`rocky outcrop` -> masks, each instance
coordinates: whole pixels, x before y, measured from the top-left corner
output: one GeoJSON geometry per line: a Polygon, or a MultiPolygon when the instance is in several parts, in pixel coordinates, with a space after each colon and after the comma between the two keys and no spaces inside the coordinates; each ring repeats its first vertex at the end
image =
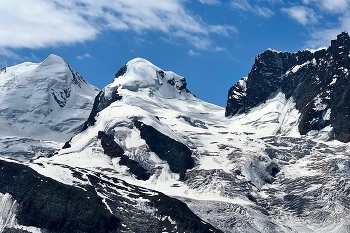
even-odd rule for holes
{"type": "Polygon", "coordinates": [[[106,96],[104,91],[103,90],[99,92],[99,93],[95,98],[94,102],[93,107],[89,116],[87,120],[84,124],[82,130],[82,131],[86,130],[89,126],[93,126],[94,125],[96,121],[95,118],[100,111],[107,107],[114,102],[122,99],[122,96],[119,95],[117,90],[115,88],[112,93],[111,96],[106,96]]]}
{"type": "Polygon", "coordinates": [[[255,107],[264,102],[272,95],[280,89],[284,79],[286,72],[295,67],[313,59],[316,54],[306,50],[295,53],[285,52],[279,52],[269,49],[268,50],[259,55],[255,58],[255,62],[250,73],[249,73],[248,77],[241,80],[232,87],[229,90],[228,98],[225,115],[230,116],[240,113],[248,112],[250,109],[255,107]]]}
{"type": "Polygon", "coordinates": [[[112,158],[120,157],[124,154],[124,150],[114,141],[114,136],[106,133],[102,131],[99,131],[98,134],[98,139],[102,140],[101,141],[102,148],[104,149],[104,153],[112,158]]]}
{"type": "Polygon", "coordinates": [[[123,165],[128,167],[129,169],[128,171],[134,175],[137,179],[142,180],[147,180],[151,177],[150,176],[149,172],[144,168],[136,161],[129,158],[128,156],[124,155],[124,151],[114,140],[114,136],[110,134],[108,134],[102,131],[99,131],[98,135],[98,139],[102,140],[101,141],[102,148],[104,149],[104,153],[112,158],[120,158],[119,163],[119,165],[123,165]]]}
{"type": "Polygon", "coordinates": [[[268,50],[257,56],[251,71],[247,77],[236,84],[229,90],[228,98],[225,115],[230,116],[237,114],[249,112],[253,108],[263,103],[278,92],[283,92],[287,99],[292,98],[301,114],[298,127],[301,134],[306,134],[314,130],[318,131],[328,126],[332,127],[329,137],[345,142],[350,142],[350,80],[349,76],[350,62],[350,38],[347,32],[342,32],[336,39],[331,41],[331,45],[326,49],[321,49],[315,52],[304,50],[293,53],[268,50]]]}
{"type": "Polygon", "coordinates": [[[122,67],[121,67],[115,75],[115,78],[117,78],[124,75],[125,74],[127,70],[127,66],[125,65],[122,67]]]}
{"type": "Polygon", "coordinates": [[[86,190],[63,184],[39,174],[33,170],[23,165],[19,164],[0,161],[0,193],[8,193],[17,201],[18,205],[16,215],[18,224],[26,226],[33,226],[49,232],[116,232],[120,225],[120,221],[117,217],[112,215],[105,208],[100,198],[91,187],[86,186],[86,190]]]}
{"type": "MultiPolygon", "coordinates": [[[[30,168],[24,165],[0,160],[0,193],[4,193],[16,200],[17,206],[15,217],[17,222],[20,226],[28,226],[37,228],[44,232],[98,232],[102,233],[113,232],[162,232],[166,230],[170,232],[221,232],[195,215],[183,202],[160,193],[131,185],[123,181],[96,173],[84,173],[78,170],[71,170],[77,179],[87,179],[90,184],[77,187],[66,185],[39,174],[30,168]]],[[[19,232],[23,233],[28,231],[7,226],[3,232],[19,232]]]]}
{"type": "Polygon", "coordinates": [[[180,174],[180,180],[184,180],[186,170],[194,167],[194,162],[191,156],[193,152],[185,145],[161,133],[151,126],[145,124],[135,119],[134,123],[135,127],[140,130],[140,134],[141,138],[145,140],[147,144],[151,151],[155,153],[160,159],[167,161],[172,172],[180,174]]]}

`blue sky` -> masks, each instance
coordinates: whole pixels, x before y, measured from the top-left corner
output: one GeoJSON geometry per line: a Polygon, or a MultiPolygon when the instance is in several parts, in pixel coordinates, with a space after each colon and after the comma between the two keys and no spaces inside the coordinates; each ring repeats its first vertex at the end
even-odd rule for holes
{"type": "Polygon", "coordinates": [[[342,31],[350,31],[350,0],[301,0],[297,1],[275,0],[71,0],[2,0],[0,6],[0,65],[8,66],[27,61],[40,62],[52,53],[61,56],[77,71],[92,84],[101,88],[113,81],[114,75],[127,61],[136,57],[143,57],[165,70],[171,70],[187,79],[189,89],[201,99],[225,107],[228,89],[237,81],[248,74],[256,56],[268,48],[283,51],[295,51],[306,48],[316,48],[329,45],[331,40],[342,31]]]}

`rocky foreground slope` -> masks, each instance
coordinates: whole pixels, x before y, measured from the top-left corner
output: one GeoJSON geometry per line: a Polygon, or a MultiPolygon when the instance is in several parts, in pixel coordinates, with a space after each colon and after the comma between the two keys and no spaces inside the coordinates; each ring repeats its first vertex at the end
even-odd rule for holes
{"type": "Polygon", "coordinates": [[[342,32],[329,48],[313,52],[305,51],[286,53],[269,50],[258,56],[250,74],[230,89],[227,109],[200,100],[191,93],[184,78],[172,72],[163,70],[144,59],[137,58],[130,61],[118,71],[112,83],[103,88],[96,96],[90,112],[82,122],[81,132],[64,143],[57,143],[63,147],[54,153],[19,162],[16,157],[0,160],[0,230],[7,232],[274,232],[350,232],[349,148],[346,138],[347,126],[342,124],[349,104],[346,100],[349,84],[346,73],[349,51],[344,48],[350,46],[349,36],[342,32]]]}

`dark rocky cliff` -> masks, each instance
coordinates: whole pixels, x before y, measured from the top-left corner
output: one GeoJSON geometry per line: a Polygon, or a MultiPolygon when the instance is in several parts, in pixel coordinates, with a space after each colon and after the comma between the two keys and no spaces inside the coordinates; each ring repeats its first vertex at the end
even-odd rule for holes
{"type": "MultiPolygon", "coordinates": [[[[85,173],[84,170],[70,168],[77,179],[89,181],[90,185],[74,186],[66,185],[44,176],[29,168],[24,165],[0,160],[0,194],[10,194],[17,202],[16,219],[19,225],[38,227],[43,232],[96,232],[100,233],[115,232],[190,232],[197,233],[222,232],[198,217],[182,202],[158,192],[131,185],[115,178],[107,177],[99,173],[85,173]],[[146,200],[140,209],[138,199],[146,200]]],[[[13,228],[5,228],[5,232],[29,232],[13,228]]]]}
{"type": "Polygon", "coordinates": [[[296,108],[300,111],[301,115],[299,122],[299,133],[306,134],[312,130],[320,130],[327,126],[333,127],[330,133],[331,138],[346,142],[350,142],[350,80],[349,76],[350,62],[350,38],[348,33],[342,32],[336,39],[331,41],[331,45],[327,48],[312,52],[307,50],[299,51],[295,53],[268,50],[257,56],[254,64],[247,78],[241,80],[229,90],[225,116],[232,116],[236,114],[249,112],[253,108],[263,103],[277,92],[283,92],[287,98],[293,98],[296,103],[296,108]]]}

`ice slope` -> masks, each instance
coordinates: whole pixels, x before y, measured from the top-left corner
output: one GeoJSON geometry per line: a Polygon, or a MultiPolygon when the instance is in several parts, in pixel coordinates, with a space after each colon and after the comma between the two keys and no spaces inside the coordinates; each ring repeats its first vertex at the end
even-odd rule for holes
{"type": "Polygon", "coordinates": [[[36,233],[41,233],[40,229],[36,228],[37,227],[23,226],[19,225],[16,220],[16,213],[18,206],[18,204],[9,193],[4,194],[0,193],[0,232],[4,232],[5,228],[10,228],[15,229],[19,231],[22,231],[36,233]]]}
{"type": "Polygon", "coordinates": [[[43,150],[56,149],[60,147],[52,144],[59,144],[66,141],[80,130],[82,124],[87,117],[91,110],[94,99],[99,90],[86,81],[64,61],[61,57],[51,54],[42,63],[34,63],[26,62],[15,66],[2,68],[0,72],[0,146],[2,154],[6,153],[27,152],[33,151],[33,147],[38,148],[41,141],[45,141],[44,143],[43,150]],[[54,141],[51,143],[45,143],[48,141],[54,141]],[[14,145],[20,145],[18,149],[14,145]],[[25,142],[30,140],[30,144],[25,142]]]}
{"type": "MultiPolygon", "coordinates": [[[[32,167],[42,174],[63,182],[76,180],[66,168],[102,173],[107,176],[121,179],[131,184],[155,190],[183,200],[200,217],[226,232],[345,232],[349,229],[350,223],[346,217],[349,213],[347,206],[350,189],[348,185],[349,175],[347,144],[334,141],[325,141],[327,130],[314,135],[300,135],[298,129],[299,113],[292,98],[286,99],[284,94],[280,92],[275,93],[264,103],[245,113],[228,118],[224,117],[225,109],[200,100],[188,91],[183,78],[171,72],[164,71],[144,59],[138,58],[127,63],[116,76],[113,83],[105,87],[94,105],[103,107],[93,115],[95,122],[70,140],[67,147],[51,158],[40,158],[34,161],[32,167]],[[171,162],[153,150],[147,139],[142,137],[144,128],[139,128],[135,122],[150,126],[162,135],[186,146],[190,149],[194,167],[186,170],[184,179],[173,168],[171,162]],[[145,180],[137,179],[131,168],[121,162],[121,157],[108,155],[98,132],[104,132],[113,138],[114,149],[119,146],[126,156],[146,170],[151,178],[145,180]],[[109,103],[110,99],[118,99],[109,103]],[[323,200],[317,200],[320,195],[323,200]]],[[[157,144],[165,144],[160,140],[157,144]]]]}

